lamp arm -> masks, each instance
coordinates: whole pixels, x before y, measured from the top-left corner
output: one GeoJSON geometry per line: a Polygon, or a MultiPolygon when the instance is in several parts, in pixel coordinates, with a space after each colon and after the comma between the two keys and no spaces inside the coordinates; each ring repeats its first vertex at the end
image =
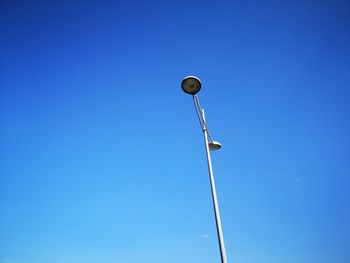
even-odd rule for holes
{"type": "Polygon", "coordinates": [[[206,121],[205,120],[202,115],[202,111],[203,109],[200,104],[199,99],[197,95],[193,95],[193,99],[196,112],[201,128],[203,132],[207,131],[208,137],[208,141],[211,142],[213,141],[210,135],[209,130],[207,127],[206,121]]]}

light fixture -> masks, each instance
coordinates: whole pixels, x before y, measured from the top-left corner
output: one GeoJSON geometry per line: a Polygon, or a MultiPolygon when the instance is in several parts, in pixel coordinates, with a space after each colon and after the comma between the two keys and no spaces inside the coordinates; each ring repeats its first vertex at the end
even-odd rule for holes
{"type": "Polygon", "coordinates": [[[181,84],[181,86],[184,92],[189,94],[194,95],[200,91],[201,87],[201,83],[199,79],[197,77],[193,76],[188,76],[184,78],[181,84]]]}
{"type": "Polygon", "coordinates": [[[212,150],[219,150],[221,148],[221,144],[219,142],[215,141],[211,141],[209,144],[209,149],[212,150]]]}

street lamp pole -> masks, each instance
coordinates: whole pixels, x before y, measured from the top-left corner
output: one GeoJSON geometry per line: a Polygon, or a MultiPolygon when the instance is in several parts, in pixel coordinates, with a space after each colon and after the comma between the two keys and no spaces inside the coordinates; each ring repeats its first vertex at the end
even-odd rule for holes
{"type": "Polygon", "coordinates": [[[199,100],[196,94],[201,88],[201,84],[200,80],[196,77],[192,76],[187,76],[182,82],[182,88],[185,93],[192,95],[196,111],[204,136],[206,152],[209,173],[211,189],[213,203],[216,223],[217,235],[219,244],[221,259],[221,263],[227,263],[227,259],[222,228],[219,210],[216,192],[216,190],[213,172],[210,151],[213,150],[217,150],[221,148],[221,144],[217,142],[212,140],[207,127],[204,110],[200,105],[199,100]]]}
{"type": "MultiPolygon", "coordinates": [[[[203,130],[205,142],[207,160],[211,187],[212,199],[214,208],[216,223],[217,233],[220,251],[221,258],[221,262],[223,263],[227,263],[227,259],[225,246],[220,216],[217,198],[216,191],[215,182],[213,173],[212,166],[210,151],[208,137],[208,131],[205,124],[204,129],[203,130]]],[[[203,117],[204,123],[205,123],[205,118],[204,109],[201,109],[202,119],[203,117]]]]}

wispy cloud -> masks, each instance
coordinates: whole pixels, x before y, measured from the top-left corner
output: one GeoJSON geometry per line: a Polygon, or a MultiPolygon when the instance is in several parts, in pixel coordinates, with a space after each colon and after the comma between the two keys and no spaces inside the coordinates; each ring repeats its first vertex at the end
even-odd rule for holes
{"type": "Polygon", "coordinates": [[[210,235],[208,234],[203,234],[200,236],[202,239],[206,239],[210,237],[210,235]]]}
{"type": "Polygon", "coordinates": [[[308,178],[306,177],[298,177],[296,178],[295,179],[295,183],[300,183],[308,180],[308,178]]]}

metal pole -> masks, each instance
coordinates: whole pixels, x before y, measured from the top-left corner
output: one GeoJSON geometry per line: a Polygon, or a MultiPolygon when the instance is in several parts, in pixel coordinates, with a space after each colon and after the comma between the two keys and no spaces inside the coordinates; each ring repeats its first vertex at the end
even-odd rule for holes
{"type": "Polygon", "coordinates": [[[203,128],[205,143],[207,160],[210,179],[212,197],[215,215],[217,232],[218,240],[220,249],[221,261],[223,263],[227,263],[227,259],[223,235],[221,222],[218,204],[216,193],[216,189],[215,184],[212,168],[210,152],[208,138],[208,132],[206,126],[205,120],[204,109],[201,109],[201,112],[204,123],[204,128],[203,128]]]}

